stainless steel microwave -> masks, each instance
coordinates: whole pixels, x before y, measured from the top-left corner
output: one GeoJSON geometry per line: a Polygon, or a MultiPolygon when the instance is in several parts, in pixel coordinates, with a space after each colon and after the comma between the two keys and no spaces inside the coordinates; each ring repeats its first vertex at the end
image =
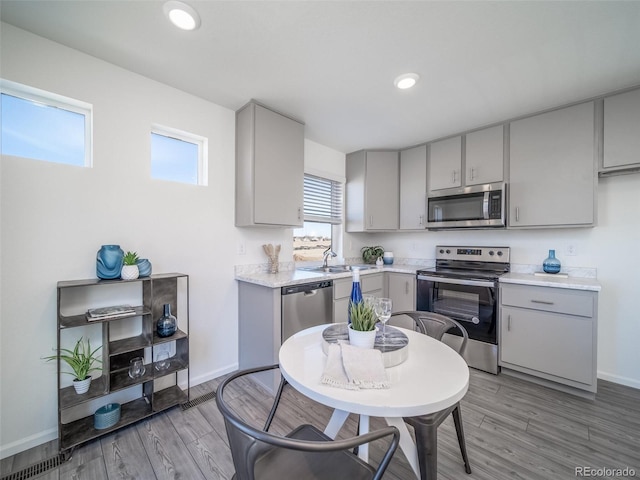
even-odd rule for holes
{"type": "Polygon", "coordinates": [[[506,183],[496,183],[473,186],[439,192],[432,192],[427,199],[427,229],[481,228],[506,228],[506,183]]]}

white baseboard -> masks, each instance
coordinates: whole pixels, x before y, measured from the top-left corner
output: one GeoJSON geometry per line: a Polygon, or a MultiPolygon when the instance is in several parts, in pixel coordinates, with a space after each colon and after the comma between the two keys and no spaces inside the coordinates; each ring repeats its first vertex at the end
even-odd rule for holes
{"type": "MultiPolygon", "coordinates": [[[[42,444],[58,438],[58,432],[56,427],[51,429],[45,430],[21,439],[15,441],[5,445],[0,445],[0,460],[19,453],[42,444]]],[[[199,376],[190,378],[190,385],[194,386],[227,374],[238,369],[238,362],[230,365],[211,371],[199,376]]],[[[186,383],[180,387],[186,388],[186,383]]]]}
{"type": "Polygon", "coordinates": [[[0,460],[19,453],[42,444],[58,438],[58,433],[57,428],[52,428],[15,441],[5,445],[0,445],[0,460]]]}
{"type": "Polygon", "coordinates": [[[619,384],[627,386],[638,389],[640,389],[640,380],[630,378],[612,374],[606,373],[607,372],[597,371],[597,378],[619,384]]]}

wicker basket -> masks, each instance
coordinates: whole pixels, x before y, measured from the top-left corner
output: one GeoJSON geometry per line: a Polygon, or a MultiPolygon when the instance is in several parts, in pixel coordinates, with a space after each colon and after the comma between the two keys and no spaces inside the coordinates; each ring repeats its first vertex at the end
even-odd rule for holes
{"type": "Polygon", "coordinates": [[[99,430],[108,428],[113,426],[118,423],[120,419],[121,411],[121,407],[119,403],[110,403],[99,408],[94,414],[94,428],[99,430]]]}

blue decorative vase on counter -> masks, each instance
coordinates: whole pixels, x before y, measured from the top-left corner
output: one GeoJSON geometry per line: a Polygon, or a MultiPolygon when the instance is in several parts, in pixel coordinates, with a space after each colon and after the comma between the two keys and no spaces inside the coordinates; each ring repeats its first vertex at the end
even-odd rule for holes
{"type": "Polygon", "coordinates": [[[96,262],[96,274],[99,279],[115,279],[120,278],[123,262],[124,253],[119,245],[103,245],[97,253],[96,262]]]}
{"type": "Polygon", "coordinates": [[[553,250],[549,250],[549,256],[543,262],[543,268],[544,272],[548,273],[553,274],[559,273],[561,269],[561,263],[555,256],[555,250],[551,249],[553,250]]]}

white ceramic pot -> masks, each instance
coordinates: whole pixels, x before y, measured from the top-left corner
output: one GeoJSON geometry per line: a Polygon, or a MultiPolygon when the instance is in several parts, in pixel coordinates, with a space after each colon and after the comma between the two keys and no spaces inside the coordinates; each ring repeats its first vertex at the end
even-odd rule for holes
{"type": "Polygon", "coordinates": [[[130,280],[137,279],[139,276],[139,270],[137,265],[124,265],[122,268],[121,274],[121,278],[124,280],[130,280]]]}
{"type": "Polygon", "coordinates": [[[73,386],[77,394],[82,394],[86,393],[89,389],[92,378],[93,377],[89,376],[83,380],[74,380],[73,382],[73,386]]]}
{"type": "Polygon", "coordinates": [[[376,334],[376,330],[363,332],[361,331],[353,330],[349,324],[348,329],[349,342],[353,346],[364,348],[373,348],[375,343],[376,334]]]}

